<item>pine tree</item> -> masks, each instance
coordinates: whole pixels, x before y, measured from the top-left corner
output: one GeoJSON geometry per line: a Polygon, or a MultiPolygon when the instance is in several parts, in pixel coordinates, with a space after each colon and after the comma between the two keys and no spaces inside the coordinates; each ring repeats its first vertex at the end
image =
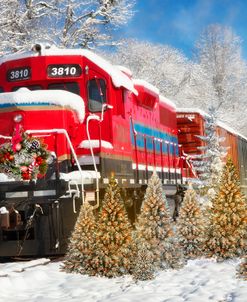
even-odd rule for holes
{"type": "Polygon", "coordinates": [[[247,222],[247,209],[246,200],[240,189],[240,183],[238,173],[237,175],[236,169],[231,159],[229,157],[223,171],[218,193],[212,203],[212,207],[209,213],[209,229],[207,245],[209,254],[211,256],[216,256],[218,260],[232,257],[240,255],[245,247],[245,241],[247,222]]]}
{"type": "Polygon", "coordinates": [[[115,179],[111,178],[104,197],[101,212],[100,212],[97,226],[96,239],[96,243],[94,257],[91,263],[92,265],[92,275],[96,275],[110,277],[114,277],[122,275],[129,272],[130,266],[130,257],[132,245],[132,239],[131,235],[132,229],[128,219],[126,211],[121,197],[120,190],[115,179]]]}
{"type": "Polygon", "coordinates": [[[183,252],[180,245],[179,244],[176,235],[176,233],[174,233],[174,235],[166,240],[164,245],[164,249],[163,258],[162,268],[167,269],[179,269],[183,267],[185,263],[185,260],[183,252]]]}
{"type": "Polygon", "coordinates": [[[153,256],[153,262],[156,268],[161,267],[163,258],[166,251],[165,248],[166,240],[171,237],[173,233],[170,221],[170,216],[166,205],[166,201],[162,190],[162,186],[161,182],[156,173],[153,174],[149,181],[144,200],[142,205],[141,212],[137,220],[136,227],[135,235],[137,239],[141,239],[145,240],[145,244],[147,249],[153,256]]]}
{"type": "Polygon", "coordinates": [[[145,240],[140,239],[135,242],[136,244],[136,248],[135,259],[133,259],[133,265],[131,273],[132,273],[134,281],[135,280],[142,280],[140,281],[150,280],[154,278],[154,275],[155,267],[153,263],[153,255],[149,250],[146,245],[145,240]]]}
{"type": "Polygon", "coordinates": [[[84,274],[91,274],[91,261],[93,256],[94,250],[95,240],[96,222],[92,211],[92,207],[87,203],[86,203],[81,206],[79,215],[73,232],[71,236],[70,241],[63,265],[64,265],[62,269],[68,272],[72,272],[84,274]]]}
{"type": "Polygon", "coordinates": [[[237,275],[240,278],[245,279],[243,280],[247,281],[247,256],[246,254],[243,260],[240,264],[238,268],[237,275]]]}
{"type": "Polygon", "coordinates": [[[179,216],[177,224],[177,232],[178,240],[179,244],[182,248],[186,259],[192,259],[202,255],[203,248],[205,241],[205,222],[197,199],[195,190],[192,189],[194,188],[190,188],[185,192],[185,196],[182,205],[180,209],[179,216]]]}
{"type": "Polygon", "coordinates": [[[217,125],[217,115],[216,110],[213,106],[208,109],[208,115],[205,115],[205,135],[199,136],[197,137],[204,142],[204,146],[197,148],[203,152],[198,155],[194,156],[193,164],[201,182],[200,186],[204,194],[210,193],[213,198],[216,193],[216,190],[218,186],[223,167],[223,160],[226,155],[226,148],[221,146],[221,142],[224,141],[224,138],[218,136],[216,131],[217,125]]]}

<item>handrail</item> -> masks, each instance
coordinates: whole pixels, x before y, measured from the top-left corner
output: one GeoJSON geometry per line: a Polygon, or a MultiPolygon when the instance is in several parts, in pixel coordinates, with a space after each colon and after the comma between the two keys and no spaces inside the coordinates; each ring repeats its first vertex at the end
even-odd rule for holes
{"type": "Polygon", "coordinates": [[[83,179],[83,175],[82,170],[79,163],[78,159],[73,146],[69,137],[68,132],[64,129],[47,129],[45,130],[26,130],[27,133],[32,134],[37,133],[35,134],[50,133],[55,133],[64,134],[69,144],[71,150],[79,171],[80,172],[82,189],[82,200],[84,205],[85,199],[85,193],[83,179]]]}

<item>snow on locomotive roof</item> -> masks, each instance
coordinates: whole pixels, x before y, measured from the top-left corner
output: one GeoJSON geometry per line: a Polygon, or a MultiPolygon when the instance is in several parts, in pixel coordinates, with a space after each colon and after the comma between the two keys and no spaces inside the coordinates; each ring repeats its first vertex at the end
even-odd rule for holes
{"type": "Polygon", "coordinates": [[[134,87],[132,80],[130,80],[128,76],[117,67],[113,65],[109,62],[102,58],[98,55],[86,49],[60,49],[54,46],[49,48],[41,47],[40,53],[38,52],[31,51],[6,55],[0,58],[0,64],[7,61],[15,60],[30,57],[36,57],[40,55],[43,56],[63,56],[78,55],[83,56],[93,62],[101,68],[111,76],[113,83],[115,87],[123,87],[127,89],[137,95],[139,95],[137,91],[134,87]]]}
{"type": "Polygon", "coordinates": [[[167,98],[161,95],[159,97],[161,103],[164,103],[169,105],[175,109],[176,109],[176,106],[174,102],[167,98]]]}
{"type": "Polygon", "coordinates": [[[138,79],[133,79],[133,81],[134,85],[138,85],[143,86],[155,94],[159,94],[159,89],[151,84],[145,81],[146,80],[138,79]]]}
{"type": "Polygon", "coordinates": [[[69,107],[76,112],[77,115],[80,122],[82,123],[85,117],[85,108],[83,99],[79,96],[73,93],[67,91],[59,90],[41,90],[31,91],[27,88],[21,88],[14,92],[0,93],[0,104],[28,104],[47,103],[55,105],[69,107]]]}
{"type": "MultiPolygon", "coordinates": [[[[196,108],[179,108],[178,107],[177,112],[186,113],[198,113],[202,116],[204,117],[209,116],[207,113],[200,109],[196,108]]],[[[217,121],[217,125],[222,128],[223,128],[229,132],[238,136],[242,138],[247,141],[247,137],[244,136],[240,133],[223,122],[219,121],[217,121]]]]}
{"type": "Polygon", "coordinates": [[[133,75],[132,71],[128,68],[124,66],[120,65],[115,65],[118,69],[124,73],[131,78],[133,75]]]}

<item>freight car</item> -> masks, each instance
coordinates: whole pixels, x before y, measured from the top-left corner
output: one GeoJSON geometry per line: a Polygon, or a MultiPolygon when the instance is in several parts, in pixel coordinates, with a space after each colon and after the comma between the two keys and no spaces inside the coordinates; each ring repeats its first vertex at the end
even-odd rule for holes
{"type": "MultiPolygon", "coordinates": [[[[178,108],[177,111],[178,140],[182,147],[184,154],[187,159],[185,161],[189,162],[189,165],[193,165],[189,158],[193,158],[193,155],[198,154],[201,152],[199,147],[203,146],[204,142],[197,137],[205,135],[205,117],[207,114],[201,110],[193,108],[178,108]]],[[[239,172],[242,192],[247,196],[247,138],[242,135],[233,129],[222,122],[218,122],[217,125],[216,131],[219,137],[226,138],[222,143],[221,141],[222,146],[227,147],[228,152],[227,156],[231,157],[233,161],[239,172]]],[[[195,171],[186,169],[188,166],[184,168],[185,178],[195,177],[196,175],[195,171]]]]}
{"type": "MultiPolygon", "coordinates": [[[[44,45],[35,45],[30,52],[4,56],[0,60],[0,144],[13,144],[13,138],[21,129],[31,137],[41,139],[52,155],[46,175],[34,181],[29,180],[29,166],[24,169],[23,178],[17,179],[2,165],[0,177],[0,256],[33,255],[54,255],[64,253],[66,249],[67,239],[72,229],[81,204],[85,200],[91,203],[95,209],[99,207],[100,201],[110,177],[113,173],[123,191],[130,219],[134,221],[140,207],[143,193],[149,177],[155,169],[158,173],[168,196],[175,194],[177,184],[183,183],[182,165],[187,165],[181,160],[177,134],[176,111],[174,104],[160,95],[158,89],[144,81],[132,79],[130,71],[119,66],[114,66],[88,50],[63,50],[44,45]]],[[[7,153],[7,160],[17,160],[12,158],[7,153]]]]}

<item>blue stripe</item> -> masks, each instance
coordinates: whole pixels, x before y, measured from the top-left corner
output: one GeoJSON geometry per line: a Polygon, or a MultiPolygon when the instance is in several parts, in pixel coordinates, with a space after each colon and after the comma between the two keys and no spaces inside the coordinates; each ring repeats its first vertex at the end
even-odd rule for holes
{"type": "Polygon", "coordinates": [[[41,102],[43,103],[7,103],[1,104],[0,102],[0,108],[4,108],[16,106],[48,106],[51,104],[44,102],[45,103],[41,102]]]}
{"type": "MultiPolygon", "coordinates": [[[[174,153],[174,145],[169,145],[169,150],[171,155],[174,155],[175,152],[178,157],[179,152],[178,151],[178,141],[177,137],[171,135],[165,132],[162,132],[156,129],[147,127],[143,125],[139,124],[134,124],[134,129],[137,133],[136,139],[137,147],[143,150],[145,146],[144,142],[144,138],[143,136],[145,133],[146,137],[146,143],[147,149],[149,152],[153,152],[153,137],[159,139],[163,139],[161,140],[171,142],[176,144],[174,153]]],[[[160,142],[156,141],[154,141],[155,147],[155,151],[159,153],[160,153],[160,142]]],[[[163,142],[162,147],[162,152],[164,153],[168,153],[168,145],[163,142]]],[[[132,129],[131,130],[131,140],[133,147],[134,145],[134,137],[132,129]]]]}

